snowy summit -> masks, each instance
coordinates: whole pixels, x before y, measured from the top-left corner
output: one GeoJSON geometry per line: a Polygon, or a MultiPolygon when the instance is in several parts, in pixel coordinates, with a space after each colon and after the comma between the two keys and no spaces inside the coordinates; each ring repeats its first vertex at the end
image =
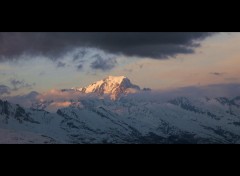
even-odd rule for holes
{"type": "Polygon", "coordinates": [[[82,88],[75,89],[84,93],[95,93],[99,95],[110,95],[111,99],[115,100],[118,99],[121,95],[125,95],[131,93],[135,93],[140,90],[140,87],[131,83],[131,82],[127,77],[123,76],[108,76],[108,77],[102,80],[96,82],[86,87],[82,88]]]}

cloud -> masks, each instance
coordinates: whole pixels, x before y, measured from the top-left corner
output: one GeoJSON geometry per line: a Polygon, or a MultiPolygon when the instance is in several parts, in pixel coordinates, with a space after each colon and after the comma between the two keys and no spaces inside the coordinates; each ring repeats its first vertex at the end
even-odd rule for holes
{"type": "Polygon", "coordinates": [[[0,85],[0,95],[9,94],[11,93],[11,89],[7,86],[3,85],[0,85]]]}
{"type": "Polygon", "coordinates": [[[226,78],[225,79],[225,80],[230,81],[236,82],[240,80],[238,77],[228,77],[226,78]]]}
{"type": "Polygon", "coordinates": [[[4,76],[8,74],[4,72],[0,72],[0,75],[3,75],[4,76]]]}
{"type": "Polygon", "coordinates": [[[78,72],[79,71],[82,70],[83,66],[83,64],[79,64],[77,67],[78,72]]]}
{"type": "MultiPolygon", "coordinates": [[[[150,57],[148,58],[161,59],[175,56],[178,54],[186,54],[193,53],[195,48],[200,46],[199,42],[215,33],[209,32],[0,32],[0,60],[7,60],[19,58],[23,55],[40,56],[38,55],[45,56],[49,58],[55,59],[78,47],[89,48],[97,48],[109,53],[116,54],[122,54],[127,56],[150,57]]],[[[85,55],[84,52],[74,56],[73,61],[85,55]]]]}
{"type": "Polygon", "coordinates": [[[38,101],[38,97],[42,94],[37,93],[39,92],[33,91],[25,95],[20,95],[14,96],[4,97],[10,102],[16,104],[20,104],[20,105],[28,108],[37,101],[38,101]]]}
{"type": "Polygon", "coordinates": [[[77,53],[73,55],[73,61],[74,61],[84,58],[85,56],[88,52],[86,49],[83,49],[77,52],[77,53]]]}
{"type": "Polygon", "coordinates": [[[222,76],[226,74],[224,73],[216,72],[212,72],[209,74],[216,76],[222,76]]]}
{"type": "MultiPolygon", "coordinates": [[[[128,94],[128,96],[123,96],[124,100],[129,98],[130,101],[135,100],[133,101],[139,102],[148,100],[150,103],[155,101],[159,102],[166,102],[172,99],[179,97],[206,98],[205,97],[213,98],[222,97],[229,97],[229,98],[233,97],[240,96],[240,84],[217,84],[213,85],[194,87],[195,86],[178,88],[173,90],[159,91],[155,90],[149,91],[140,91],[137,93],[132,94],[128,94]]],[[[46,111],[56,112],[56,110],[60,108],[67,107],[73,104],[79,107],[83,105],[80,103],[86,100],[92,100],[89,102],[93,103],[100,98],[94,94],[86,94],[76,91],[65,91],[54,89],[47,92],[40,94],[36,92],[32,92],[28,94],[21,96],[13,96],[5,97],[5,99],[13,103],[17,103],[25,107],[32,107],[32,105],[45,105],[43,106],[33,106],[36,107],[43,107],[46,111]]],[[[6,88],[5,86],[0,86],[0,93],[1,91],[1,87],[6,88]]],[[[9,92],[10,90],[8,87],[7,89],[9,92]]],[[[104,97],[108,99],[110,97],[104,97]]]]}
{"type": "MultiPolygon", "coordinates": [[[[59,107],[64,107],[64,105],[70,104],[67,102],[77,101],[81,95],[79,92],[69,91],[70,92],[65,91],[65,92],[60,90],[54,89],[47,92],[41,94],[37,92],[33,91],[27,94],[23,95],[11,96],[5,97],[6,100],[15,104],[19,104],[24,107],[29,108],[33,106],[34,107],[42,105],[40,104],[45,104],[51,108],[57,108],[59,104],[59,107]]],[[[1,86],[0,89],[1,91],[1,86]]],[[[10,92],[10,87],[9,90],[10,92]]]]}
{"type": "Polygon", "coordinates": [[[46,74],[46,72],[45,71],[41,71],[39,74],[39,76],[42,76],[46,74]]]}
{"type": "Polygon", "coordinates": [[[179,96],[200,97],[204,97],[206,96],[211,98],[220,97],[230,97],[239,96],[240,94],[240,84],[234,83],[231,83],[227,84],[214,84],[203,86],[194,86],[184,87],[174,90],[169,91],[170,94],[169,95],[171,94],[171,96],[179,96]]]}
{"type": "Polygon", "coordinates": [[[125,72],[132,73],[133,71],[133,69],[124,69],[123,71],[125,72]]]}
{"type": "Polygon", "coordinates": [[[37,84],[33,83],[31,84],[27,83],[23,80],[12,79],[11,81],[10,79],[10,83],[13,87],[13,89],[11,90],[16,91],[23,88],[31,89],[37,84]]]}
{"type": "Polygon", "coordinates": [[[45,100],[49,101],[53,100],[54,101],[61,101],[74,100],[79,99],[77,98],[81,95],[80,94],[79,92],[71,91],[64,91],[56,89],[53,89],[49,91],[42,94],[38,96],[38,100],[43,101],[47,101],[45,100]]]}
{"type": "Polygon", "coordinates": [[[94,59],[96,60],[91,63],[91,67],[92,69],[101,70],[103,71],[110,70],[115,67],[115,66],[117,63],[116,59],[111,57],[106,59],[105,60],[102,56],[98,55],[96,55],[92,58],[96,58],[94,59]]]}
{"type": "Polygon", "coordinates": [[[155,90],[149,91],[139,92],[135,94],[130,94],[127,96],[123,98],[137,101],[142,102],[140,101],[144,101],[155,102],[153,101],[160,102],[166,102],[173,99],[180,97],[195,98],[200,99],[208,97],[209,98],[216,98],[220,97],[233,98],[239,96],[240,96],[240,84],[215,84],[211,85],[203,86],[196,87],[198,86],[193,86],[178,88],[170,90],[161,91],[155,90]]]}
{"type": "Polygon", "coordinates": [[[53,102],[48,105],[45,109],[46,110],[52,112],[57,112],[58,109],[69,107],[72,103],[73,102],[65,101],[63,102],[53,102]]]}
{"type": "Polygon", "coordinates": [[[48,111],[55,112],[57,111],[57,109],[66,107],[70,105],[74,102],[78,102],[78,100],[82,97],[84,97],[84,95],[79,92],[71,91],[65,91],[54,89],[53,89],[49,91],[38,95],[35,100],[35,105],[38,104],[38,105],[45,104],[44,109],[48,111]]]}
{"type": "Polygon", "coordinates": [[[64,63],[60,61],[57,63],[57,68],[61,68],[66,66],[66,63],[64,63]]]}

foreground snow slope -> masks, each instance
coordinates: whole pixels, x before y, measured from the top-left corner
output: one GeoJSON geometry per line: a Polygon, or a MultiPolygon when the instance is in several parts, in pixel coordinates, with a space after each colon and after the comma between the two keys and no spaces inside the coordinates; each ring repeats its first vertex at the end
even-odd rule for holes
{"type": "Polygon", "coordinates": [[[50,113],[44,110],[30,109],[25,109],[17,105],[11,104],[7,102],[0,101],[0,143],[240,143],[240,97],[229,99],[224,97],[218,98],[202,98],[196,99],[183,97],[175,98],[169,101],[164,102],[156,100],[152,101],[141,99],[142,100],[127,97],[123,97],[117,101],[113,101],[110,99],[89,99],[81,100],[81,106],[78,106],[74,103],[69,107],[57,110],[57,113],[50,113]]]}

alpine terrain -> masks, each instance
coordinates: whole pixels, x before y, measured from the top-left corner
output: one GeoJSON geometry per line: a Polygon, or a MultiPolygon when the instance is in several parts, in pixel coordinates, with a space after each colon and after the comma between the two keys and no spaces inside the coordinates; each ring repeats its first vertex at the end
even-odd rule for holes
{"type": "MultiPolygon", "coordinates": [[[[111,76],[82,88],[63,89],[62,92],[74,93],[78,97],[77,100],[68,100],[69,104],[65,107],[59,108],[53,113],[46,109],[53,104],[55,100],[41,101],[36,99],[31,106],[27,107],[7,101],[0,100],[0,143],[45,143],[49,144],[60,143],[70,143],[74,144],[83,143],[112,143],[116,144],[123,143],[132,143],[136,144],[147,143],[168,143],[172,144],[179,143],[240,143],[240,97],[217,97],[213,98],[205,97],[187,97],[177,96],[164,101],[158,97],[150,98],[152,93],[151,89],[147,88],[142,89],[138,86],[133,84],[127,77],[121,76],[118,77],[111,76]]],[[[34,96],[39,96],[35,91],[34,96]]]]}

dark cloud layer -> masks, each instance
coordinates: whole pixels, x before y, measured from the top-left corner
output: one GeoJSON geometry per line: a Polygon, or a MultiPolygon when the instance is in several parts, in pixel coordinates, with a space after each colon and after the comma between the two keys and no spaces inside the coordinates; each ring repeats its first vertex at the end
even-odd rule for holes
{"type": "MultiPolygon", "coordinates": [[[[129,56],[149,57],[157,59],[167,58],[168,57],[183,53],[193,53],[195,48],[199,46],[199,41],[213,34],[210,32],[24,32],[0,32],[0,57],[2,60],[15,58],[15,59],[24,54],[36,56],[37,55],[43,55],[55,59],[69,51],[77,47],[91,47],[98,48],[110,53],[119,54],[123,54],[129,56]]],[[[80,56],[76,55],[75,59],[80,56]]]]}

